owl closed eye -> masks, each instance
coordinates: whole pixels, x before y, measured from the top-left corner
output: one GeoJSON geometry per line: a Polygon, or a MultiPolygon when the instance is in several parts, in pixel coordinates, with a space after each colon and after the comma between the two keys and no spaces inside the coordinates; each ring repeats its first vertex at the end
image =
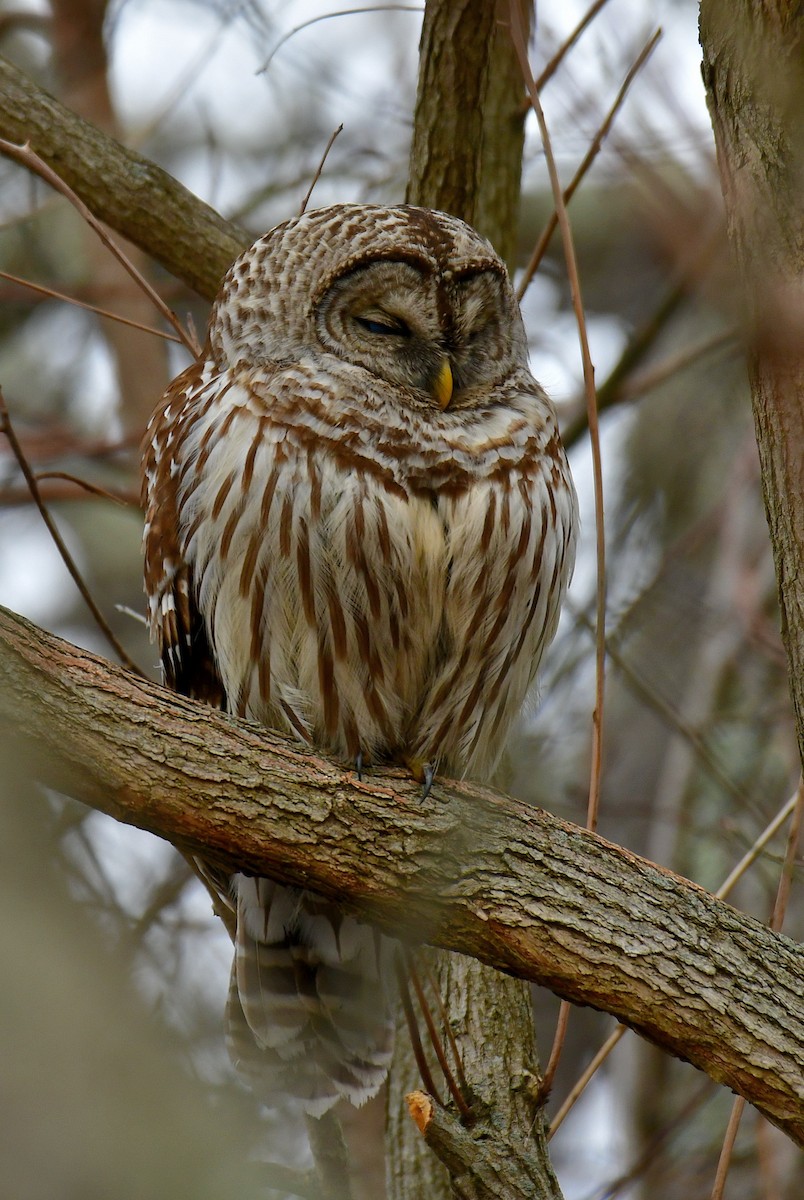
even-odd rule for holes
{"type": "Polygon", "coordinates": [[[475,390],[491,385],[522,359],[523,339],[509,336],[514,317],[498,263],[478,264],[457,277],[440,269],[439,263],[423,257],[415,261],[383,258],[345,271],[327,283],[314,305],[314,323],[322,345],[345,360],[357,364],[389,383],[419,392],[418,401],[444,407],[444,390],[439,394],[438,383],[448,363],[452,382],[449,401],[459,408],[475,390]]]}

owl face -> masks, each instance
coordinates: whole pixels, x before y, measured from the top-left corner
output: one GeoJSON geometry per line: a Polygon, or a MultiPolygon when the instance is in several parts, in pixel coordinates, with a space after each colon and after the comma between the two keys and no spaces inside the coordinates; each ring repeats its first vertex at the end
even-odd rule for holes
{"type": "Polygon", "coordinates": [[[227,343],[221,346],[225,360],[283,361],[310,354],[351,364],[392,387],[402,402],[417,408],[438,410],[470,407],[489,402],[489,389],[527,365],[526,341],[518,308],[504,265],[486,241],[464,223],[445,214],[411,207],[392,208],[341,205],[308,213],[273,230],[235,263],[226,280],[212,320],[227,343]]]}

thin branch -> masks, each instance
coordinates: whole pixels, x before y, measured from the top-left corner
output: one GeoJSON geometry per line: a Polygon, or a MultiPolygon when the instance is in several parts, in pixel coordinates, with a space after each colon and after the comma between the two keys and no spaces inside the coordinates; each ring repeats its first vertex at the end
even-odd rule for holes
{"type": "Polygon", "coordinates": [[[794,873],[804,807],[804,779],[800,779],[795,799],[795,805],[788,833],[785,856],[780,877],[773,911],[769,923],[770,928],[775,932],[781,932],[788,904],[794,873]]]}
{"type": "Polygon", "coordinates": [[[292,38],[297,34],[307,28],[322,21],[346,16],[388,11],[397,11],[417,13],[423,13],[424,9],[421,5],[386,4],[382,5],[372,5],[327,12],[311,18],[292,28],[281,37],[273,47],[264,63],[259,69],[257,74],[262,74],[266,72],[277,52],[292,38]]]}
{"type": "Polygon", "coordinates": [[[566,1036],[571,1006],[567,1001],[562,1001],[559,1007],[559,1011],[550,1055],[539,1086],[537,1106],[544,1104],[552,1089],[552,1086],[560,1059],[566,1036]]]}
{"type": "Polygon", "coordinates": [[[434,975],[425,959],[424,962],[424,970],[431,993],[435,998],[438,1009],[442,1027],[445,1030],[456,1067],[461,1088],[465,1094],[469,1095],[470,1089],[456,1037],[447,1013],[442,994],[434,975]]]}
{"type": "Polygon", "coordinates": [[[711,1195],[711,1200],[722,1200],[729,1167],[741,1119],[745,1106],[745,1102],[741,1097],[737,1097],[734,1102],[717,1166],[716,1176],[711,1195]]]}
{"type": "MultiPolygon", "coordinates": [[[[727,773],[699,731],[682,717],[676,710],[627,660],[619,649],[616,633],[606,639],[606,652],[608,660],[616,667],[632,693],[661,717],[669,729],[685,740],[694,749],[700,764],[730,797],[747,807],[751,807],[751,799],[727,773]]],[[[568,608],[576,622],[594,636],[594,626],[588,616],[569,602],[568,608]]]]}
{"type": "Polygon", "coordinates": [[[70,482],[82,490],[92,495],[109,500],[123,507],[138,506],[127,494],[113,492],[98,485],[93,484],[70,473],[59,471],[49,471],[45,472],[36,472],[35,477],[37,483],[47,480],[54,479],[70,482]]]}
{"type": "Polygon", "coordinates": [[[687,1099],[676,1115],[664,1123],[650,1139],[638,1158],[629,1168],[610,1184],[606,1185],[599,1195],[599,1200],[614,1200],[627,1189],[631,1192],[631,1185],[636,1181],[651,1167],[655,1169],[659,1153],[665,1150],[672,1137],[681,1132],[698,1112],[703,1104],[713,1097],[715,1090],[709,1080],[705,1080],[687,1099]]]}
{"type": "MultiPolygon", "coordinates": [[[[577,324],[586,396],[592,460],[596,540],[596,627],[595,650],[595,702],[592,718],[592,752],[586,826],[591,831],[596,830],[601,787],[605,682],[606,568],[602,470],[593,364],[588,343],[581,289],[573,238],[546,121],[528,59],[525,33],[521,11],[516,0],[510,0],[509,7],[513,45],[538,123],[549,174],[557,219],[561,233],[567,272],[577,324]]],[[[551,1079],[555,1074],[566,1034],[570,1009],[562,1005],[555,1037],[548,1062],[551,1079]]]]}
{"type": "Polygon", "coordinates": [[[558,223],[560,227],[568,277],[577,324],[585,387],[592,456],[595,515],[597,575],[596,592],[596,671],[595,704],[592,723],[593,736],[592,761],[586,828],[596,829],[602,765],[602,736],[604,712],[606,579],[602,468],[593,366],[587,336],[581,288],[573,237],[563,196],[546,121],[528,59],[521,13],[516,0],[511,0],[509,8],[513,44],[538,123],[548,169],[558,223]]]}
{"type": "MultiPolygon", "coordinates": [[[[76,478],[75,482],[51,483],[46,478],[39,488],[40,497],[46,503],[54,503],[82,501],[89,498],[94,489],[89,485],[81,484],[76,478]]],[[[0,489],[0,507],[10,508],[26,506],[34,501],[27,487],[0,489]]],[[[97,489],[99,494],[131,508],[139,508],[139,495],[133,489],[129,491],[121,489],[118,493],[107,492],[102,489],[97,489]]],[[[43,478],[38,473],[35,477],[39,480],[43,478]]]]}
{"type": "Polygon", "coordinates": [[[594,1075],[599,1069],[628,1030],[625,1026],[619,1025],[603,1044],[575,1083],[560,1107],[552,1119],[548,1135],[551,1139],[558,1130],[594,1075]]]}
{"type": "MultiPolygon", "coordinates": [[[[568,205],[572,197],[596,158],[633,81],[657,45],[662,31],[657,29],[639,54],[629,70],[606,116],[597,131],[581,163],[571,181],[563,193],[564,204],[568,205]]],[[[549,219],[534,248],[517,290],[518,299],[522,300],[545,253],[559,220],[555,209],[549,219]]]]}
{"type": "Polygon", "coordinates": [[[591,22],[597,15],[607,2],[607,0],[596,0],[545,66],[536,80],[536,88],[540,92],[558,68],[568,53],[591,22]]]}
{"type": "Polygon", "coordinates": [[[333,145],[336,139],[343,130],[343,122],[334,131],[330,137],[324,151],[316,171],[305,195],[301,203],[299,211],[300,215],[304,213],[313,191],[321,175],[328,156],[333,145]]]}
{"type": "MultiPolygon", "coordinates": [[[[693,249],[687,262],[642,325],[634,331],[616,364],[597,391],[597,409],[598,415],[620,404],[627,398],[622,385],[632,371],[642,361],[690,292],[692,281],[699,276],[711,260],[720,239],[720,228],[706,232],[693,249]]],[[[572,447],[589,428],[587,411],[563,428],[562,437],[565,447],[572,447]]]]}
{"type": "Polygon", "coordinates": [[[164,318],[175,330],[179,338],[194,357],[200,353],[200,347],[187,333],[175,313],[170,310],[152,286],[144,277],[105,229],[84,202],[69,186],[27,143],[19,145],[0,139],[0,153],[12,158],[32,172],[38,175],[70,202],[164,318]]]}
{"type": "Polygon", "coordinates": [[[714,894],[718,899],[725,899],[739,880],[753,863],[757,860],[768,843],[783,825],[793,814],[800,803],[800,788],[785,804],[754,842],[749,850],[730,873],[724,883],[714,894]]]}
{"type": "Polygon", "coordinates": [[[633,401],[708,356],[722,353],[728,356],[743,352],[739,329],[732,327],[694,345],[667,356],[652,367],[623,382],[620,389],[620,396],[623,401],[633,401]]]}
{"type": "MultiPolygon", "coordinates": [[[[404,951],[404,958],[409,979],[413,985],[419,1006],[426,1024],[430,1041],[444,1077],[446,1085],[456,1104],[462,1119],[467,1121],[472,1115],[472,1110],[456,1080],[449,1065],[440,1036],[438,1031],[412,955],[409,951],[404,951]]],[[[461,1067],[460,1057],[456,1054],[456,1063],[461,1067]]],[[[430,1090],[427,1082],[423,1077],[423,1083],[430,1090]]]]}
{"type": "Polygon", "coordinates": [[[0,277],[20,286],[38,293],[47,297],[61,301],[83,309],[101,317],[106,318],[135,329],[175,342],[180,343],[181,339],[177,336],[155,327],[149,326],[59,292],[54,289],[37,284],[0,270],[0,277]]]}
{"type": "Polygon", "coordinates": [[[42,500],[37,482],[14,431],[4,397],[0,388],[0,430],[6,437],[35,503],[55,545],[66,567],[99,627],[121,661],[128,669],[137,674],[143,674],[123,648],[90,593],[50,514],[42,500]]]}
{"type": "Polygon", "coordinates": [[[423,1085],[441,1107],[443,1104],[434,1082],[421,1039],[409,987],[409,978],[407,965],[403,957],[402,950],[398,949],[395,954],[394,965],[401,1003],[414,1057],[423,1085]]]}

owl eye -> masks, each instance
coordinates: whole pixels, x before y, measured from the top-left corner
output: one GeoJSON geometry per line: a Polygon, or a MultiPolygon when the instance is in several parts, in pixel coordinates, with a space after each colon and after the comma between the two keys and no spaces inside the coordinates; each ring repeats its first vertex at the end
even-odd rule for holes
{"type": "Polygon", "coordinates": [[[406,323],[398,318],[389,318],[387,322],[355,315],[355,321],[371,334],[383,336],[393,336],[410,337],[410,330],[406,323]]]}

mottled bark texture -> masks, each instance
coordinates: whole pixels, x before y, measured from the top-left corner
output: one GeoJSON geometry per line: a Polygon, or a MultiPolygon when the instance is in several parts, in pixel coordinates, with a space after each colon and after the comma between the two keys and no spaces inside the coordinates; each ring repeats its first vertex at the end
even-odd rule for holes
{"type": "MultiPolygon", "coordinates": [[[[526,106],[524,86],[513,50],[508,27],[509,0],[427,0],[420,47],[420,67],[406,202],[439,209],[465,219],[491,241],[503,259],[512,266],[515,251],[526,106]]],[[[523,3],[527,13],[531,4],[523,3]]]]}
{"type": "Polygon", "coordinates": [[[774,554],[784,640],[801,754],[804,763],[804,478],[804,219],[801,212],[804,193],[804,14],[798,0],[702,0],[700,15],[703,74],[714,129],[730,242],[743,288],[753,405],[766,508],[774,554]]]}
{"type": "Polygon", "coordinates": [[[159,261],[166,269],[208,300],[213,300],[222,277],[233,260],[251,241],[248,235],[198,199],[169,174],[70,111],[4,59],[0,58],[0,137],[20,144],[26,142],[85,202],[94,215],[159,261]]]}
{"type": "Polygon", "coordinates": [[[545,985],[574,1002],[602,1009],[747,1098],[798,1143],[804,1145],[804,948],[669,872],[538,809],[471,785],[439,781],[427,805],[404,771],[385,769],[357,782],[352,773],[272,733],[230,718],[134,676],[0,608],[0,730],[36,777],[92,806],[166,838],[187,852],[319,891],[397,935],[475,956],[498,969],[545,985]]]}

